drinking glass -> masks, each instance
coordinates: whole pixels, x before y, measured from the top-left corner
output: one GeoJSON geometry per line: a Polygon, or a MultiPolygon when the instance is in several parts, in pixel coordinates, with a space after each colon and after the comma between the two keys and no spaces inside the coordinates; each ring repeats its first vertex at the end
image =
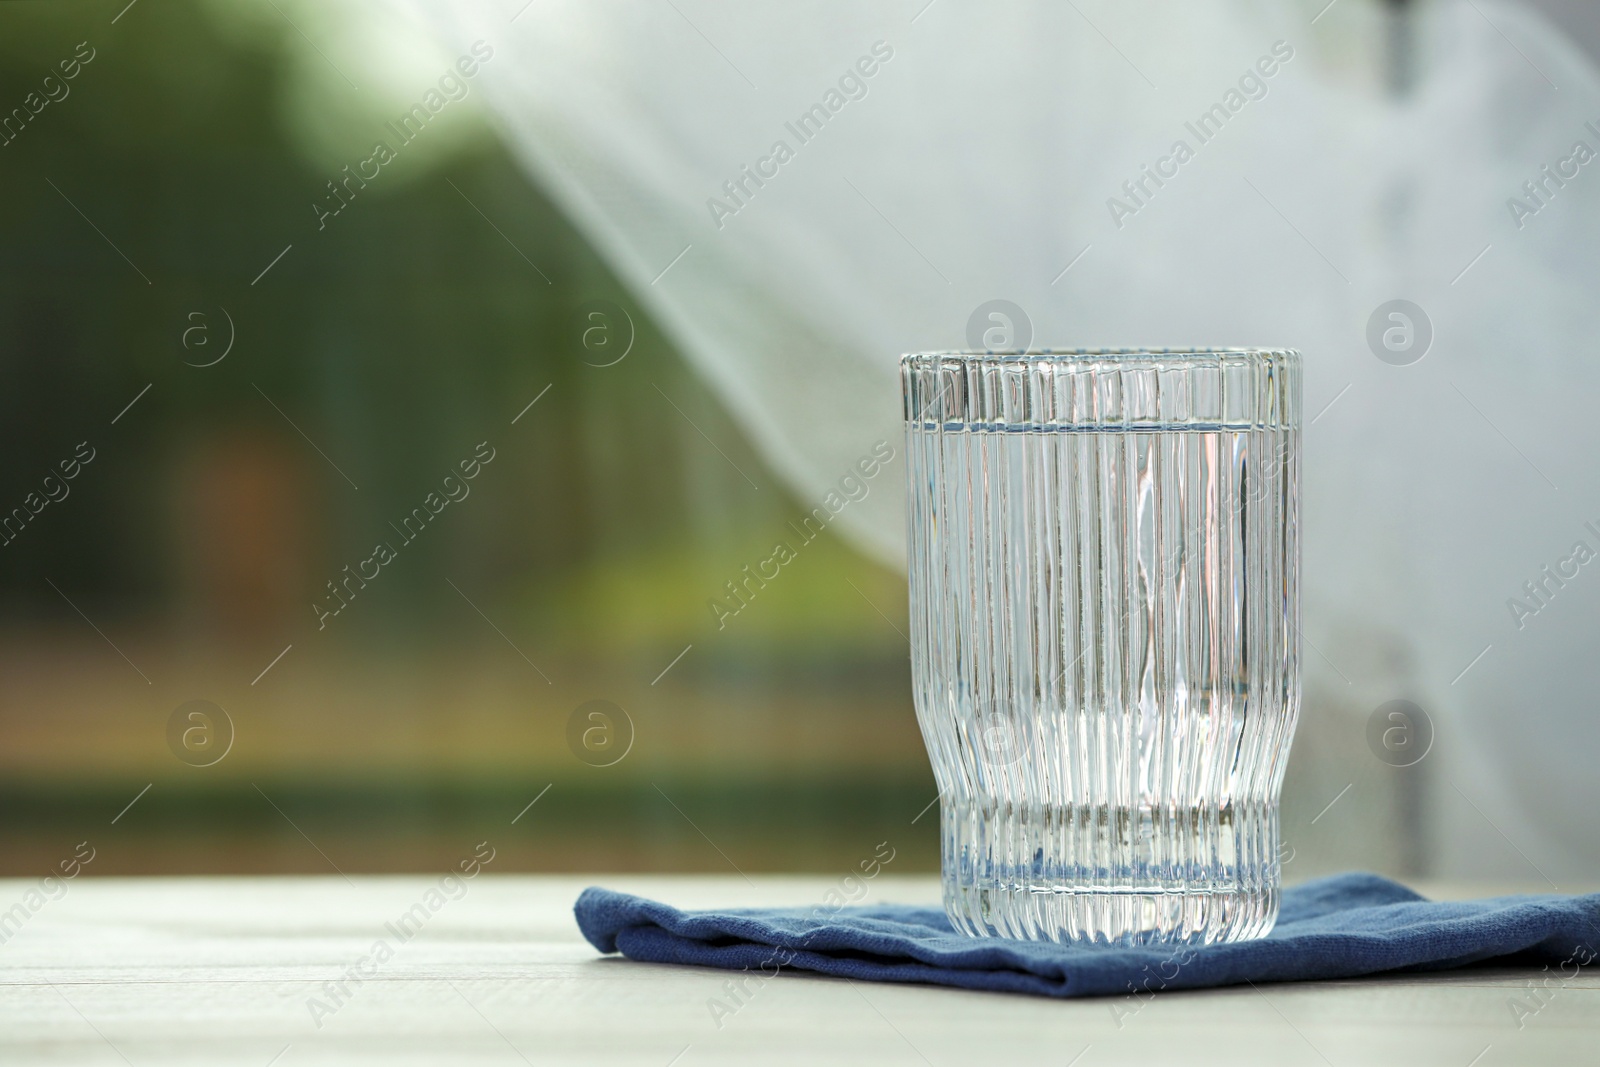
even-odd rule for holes
{"type": "Polygon", "coordinates": [[[908,438],[910,615],[915,708],[941,793],[943,896],[950,922],[968,935],[1124,945],[1201,944],[1261,937],[1277,919],[1280,883],[1278,797],[1300,699],[1298,502],[1301,378],[1299,353],[1272,349],[1117,350],[907,354],[901,364],[908,438]]]}

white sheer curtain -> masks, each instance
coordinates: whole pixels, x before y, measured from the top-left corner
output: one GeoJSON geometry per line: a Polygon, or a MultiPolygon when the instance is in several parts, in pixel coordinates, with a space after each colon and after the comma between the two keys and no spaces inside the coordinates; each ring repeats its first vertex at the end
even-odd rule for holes
{"type": "MultiPolygon", "coordinates": [[[[497,51],[478,77],[512,147],[680,345],[802,500],[818,500],[879,438],[900,441],[897,355],[912,349],[965,347],[968,318],[980,303],[1002,297],[1027,311],[1035,345],[1266,344],[1297,346],[1307,354],[1304,599],[1308,704],[1367,791],[1389,789],[1361,741],[1367,713],[1388,698],[1410,697],[1430,712],[1438,735],[1426,775],[1427,849],[1438,873],[1553,877],[1600,873],[1596,626],[1600,562],[1565,581],[1519,629],[1506,602],[1583,540],[1600,551],[1600,484],[1594,296],[1600,277],[1600,165],[1580,167],[1518,226],[1507,202],[1583,142],[1600,152],[1600,84],[1585,58],[1532,13],[1491,0],[1414,4],[1413,87],[1399,99],[1381,89],[1382,11],[1373,3],[1232,2],[1078,1],[715,4],[704,1],[409,0],[456,50],[481,37],[497,51]],[[1365,341],[1369,316],[1395,297],[1421,305],[1435,332],[1427,358],[1405,367],[1379,361],[1365,341]],[[1181,139],[1193,155],[1166,162],[1181,139]]],[[[903,559],[901,498],[886,478],[840,516],[845,532],[883,560],[903,559]]],[[[1328,771],[1326,797],[1347,775],[1328,771]]]]}

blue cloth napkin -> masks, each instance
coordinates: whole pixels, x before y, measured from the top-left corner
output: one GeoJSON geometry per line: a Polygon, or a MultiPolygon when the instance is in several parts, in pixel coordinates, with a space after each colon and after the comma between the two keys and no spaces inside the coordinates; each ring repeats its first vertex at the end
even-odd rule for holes
{"type": "Polygon", "coordinates": [[[1204,947],[1086,948],[1042,942],[968,938],[954,931],[941,909],[889,904],[861,907],[684,912],[657,902],[596,887],[583,891],[574,910],[582,934],[600,951],[643,961],[711,966],[771,978],[783,967],[860,980],[922,983],[1063,997],[1076,997],[1261,982],[1342,978],[1403,970],[1442,970],[1491,960],[1548,966],[1567,977],[1596,958],[1600,937],[1600,896],[1521,895],[1462,902],[1431,902],[1399,884],[1372,874],[1346,873],[1285,889],[1278,924],[1268,936],[1256,941],[1204,947]]]}

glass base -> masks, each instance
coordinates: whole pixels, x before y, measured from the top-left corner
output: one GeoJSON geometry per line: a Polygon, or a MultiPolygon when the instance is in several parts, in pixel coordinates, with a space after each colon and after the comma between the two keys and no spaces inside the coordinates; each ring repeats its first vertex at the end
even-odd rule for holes
{"type": "Polygon", "coordinates": [[[1167,811],[1155,808],[1017,806],[956,801],[942,805],[944,905],[952,925],[969,936],[1125,946],[1199,945],[1257,939],[1272,930],[1280,907],[1277,808],[1167,811]]]}

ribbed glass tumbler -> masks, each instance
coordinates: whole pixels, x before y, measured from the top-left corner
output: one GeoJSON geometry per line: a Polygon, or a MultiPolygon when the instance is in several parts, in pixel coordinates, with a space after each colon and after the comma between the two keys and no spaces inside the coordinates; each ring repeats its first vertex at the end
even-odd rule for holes
{"type": "Polygon", "coordinates": [[[1210,349],[914,354],[902,358],[909,455],[909,572],[916,712],[941,792],[943,900],[953,925],[971,935],[1126,945],[1199,944],[1260,938],[1277,919],[1280,883],[1278,797],[1299,704],[1298,482],[1301,405],[1300,356],[1290,350],[1210,349]]]}

